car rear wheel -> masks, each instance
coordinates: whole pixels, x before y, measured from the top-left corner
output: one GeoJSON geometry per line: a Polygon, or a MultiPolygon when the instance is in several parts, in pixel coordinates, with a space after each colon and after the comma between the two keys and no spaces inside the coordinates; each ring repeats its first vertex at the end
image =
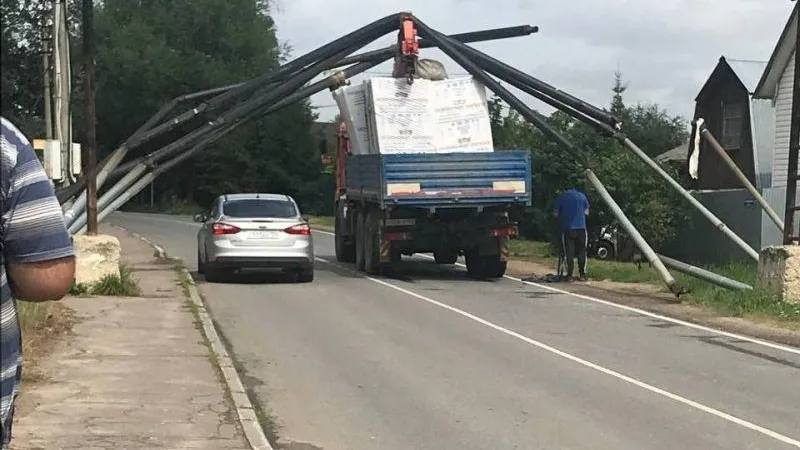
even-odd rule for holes
{"type": "Polygon", "coordinates": [[[197,271],[200,275],[205,274],[206,269],[205,268],[205,264],[201,257],[201,254],[199,249],[198,248],[197,255],[197,271]]]}
{"type": "Polygon", "coordinates": [[[206,267],[204,271],[204,277],[206,282],[217,283],[223,281],[223,272],[218,269],[213,269],[206,267]]]}
{"type": "Polygon", "coordinates": [[[312,268],[307,268],[309,269],[304,269],[298,273],[297,277],[297,281],[301,283],[308,283],[313,282],[314,278],[314,269],[312,268]]]}

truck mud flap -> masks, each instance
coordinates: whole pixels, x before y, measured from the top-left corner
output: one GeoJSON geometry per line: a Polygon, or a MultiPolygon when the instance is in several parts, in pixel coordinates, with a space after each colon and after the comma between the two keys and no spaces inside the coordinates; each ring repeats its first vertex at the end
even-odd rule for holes
{"type": "Polygon", "coordinates": [[[510,239],[507,237],[499,237],[498,240],[499,257],[500,261],[506,261],[509,259],[510,243],[510,239]]]}
{"type": "Polygon", "coordinates": [[[380,239],[380,263],[387,263],[391,262],[391,258],[392,242],[385,239],[380,239]]]}

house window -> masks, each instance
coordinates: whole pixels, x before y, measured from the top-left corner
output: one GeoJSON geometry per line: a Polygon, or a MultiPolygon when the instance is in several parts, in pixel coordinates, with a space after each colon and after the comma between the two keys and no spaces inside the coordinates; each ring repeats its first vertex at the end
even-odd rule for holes
{"type": "Polygon", "coordinates": [[[745,111],[744,104],[740,103],[723,103],[723,123],[721,144],[727,150],[736,150],[741,148],[743,140],[743,132],[745,116],[745,111]]]}

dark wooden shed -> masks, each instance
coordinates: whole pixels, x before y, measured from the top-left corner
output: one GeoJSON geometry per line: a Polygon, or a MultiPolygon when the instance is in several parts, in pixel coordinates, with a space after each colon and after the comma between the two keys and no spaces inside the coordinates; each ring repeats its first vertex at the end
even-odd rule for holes
{"type": "MultiPolygon", "coordinates": [[[[752,93],[766,66],[767,62],[728,59],[721,57],[715,68],[695,99],[696,104],[694,119],[702,118],[711,132],[728,152],[730,156],[753,183],[759,187],[763,184],[759,178],[759,161],[756,145],[759,131],[756,126],[759,121],[760,108],[753,108],[752,93]]],[[[694,189],[703,190],[740,189],[741,184],[709,145],[703,140],[700,147],[698,179],[694,181],[694,189]]]]}

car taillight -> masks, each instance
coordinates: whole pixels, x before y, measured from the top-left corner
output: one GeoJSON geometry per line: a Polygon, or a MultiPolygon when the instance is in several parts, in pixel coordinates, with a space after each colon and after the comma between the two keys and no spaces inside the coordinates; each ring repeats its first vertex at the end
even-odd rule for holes
{"type": "Polygon", "coordinates": [[[213,235],[224,235],[235,234],[242,230],[239,228],[229,224],[221,223],[214,223],[213,226],[213,235]]]}
{"type": "Polygon", "coordinates": [[[291,235],[300,235],[307,236],[311,235],[311,229],[308,224],[299,224],[285,229],[284,232],[285,232],[291,235]]]}

